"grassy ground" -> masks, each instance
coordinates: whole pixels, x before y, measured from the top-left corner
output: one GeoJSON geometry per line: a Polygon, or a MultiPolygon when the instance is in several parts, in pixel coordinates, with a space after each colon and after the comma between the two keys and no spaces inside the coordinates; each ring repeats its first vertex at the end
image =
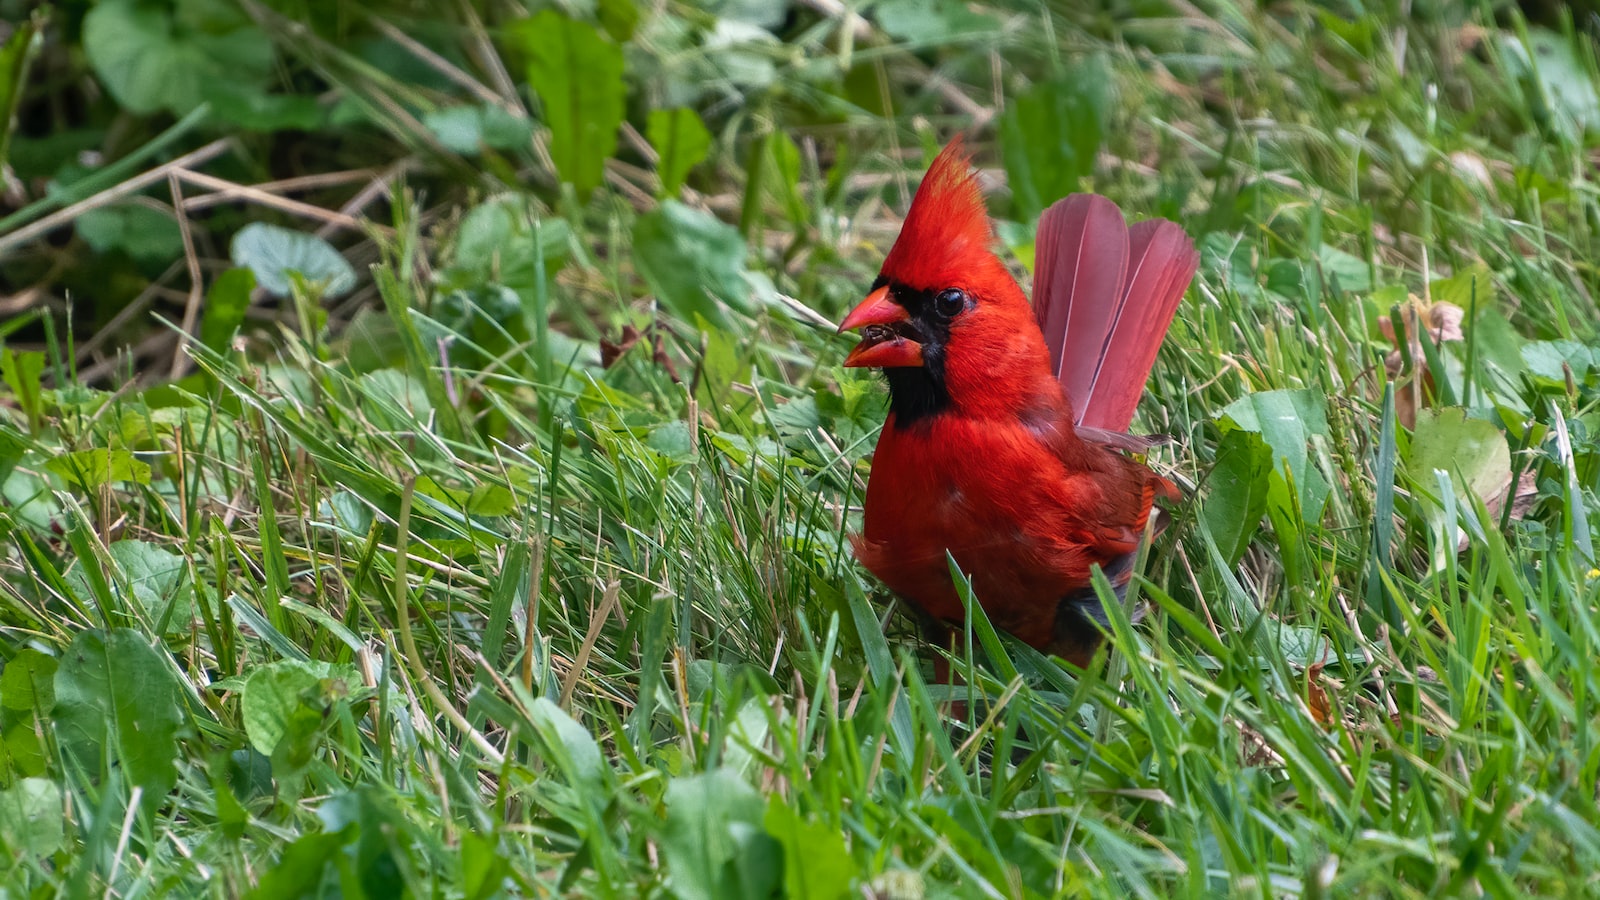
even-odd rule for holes
{"type": "MultiPolygon", "coordinates": [[[[98,168],[29,179],[76,129],[18,130],[11,212],[0,224],[0,271],[37,301],[7,326],[0,442],[0,883],[5,896],[497,896],[867,897],[1552,895],[1600,891],[1600,608],[1596,312],[1600,90],[1590,35],[1489,3],[1398,11],[1351,4],[1108,3],[1090,12],[889,0],[860,7],[583,3],[521,23],[515,9],[461,7],[434,20],[331,3],[298,28],[295,7],[187,2],[172,13],[245,30],[272,49],[252,94],[175,98],[173,83],[115,82],[98,168]],[[946,719],[928,651],[847,549],[884,400],[874,378],[838,367],[849,345],[827,326],[869,285],[922,169],[944,137],[969,132],[1008,253],[1026,268],[1032,217],[1066,189],[1098,189],[1135,214],[1177,218],[1203,247],[1203,265],[1157,364],[1138,427],[1176,436],[1152,461],[1191,492],[1144,565],[1144,621],[1116,615],[1110,657],[1079,675],[974,623],[962,654],[968,718],[946,719]],[[364,168],[294,207],[280,179],[336,172],[356,157],[364,168]],[[213,173],[268,188],[202,206],[213,173]],[[234,237],[248,220],[322,233],[331,243],[267,231],[234,237]],[[98,192],[165,162],[161,176],[110,198],[98,192]],[[287,123],[308,96],[324,118],[287,123]]],[[[105,78],[135,26],[63,6],[54,22],[105,78]]],[[[35,67],[33,91],[64,91],[55,63],[35,67]]]]}

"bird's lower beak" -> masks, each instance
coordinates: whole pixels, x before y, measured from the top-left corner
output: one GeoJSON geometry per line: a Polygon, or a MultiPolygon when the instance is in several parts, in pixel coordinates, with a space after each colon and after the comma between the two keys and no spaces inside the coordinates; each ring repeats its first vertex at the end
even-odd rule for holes
{"type": "Polygon", "coordinates": [[[839,332],[861,330],[863,339],[844,360],[843,366],[885,368],[923,366],[923,349],[921,344],[905,336],[897,326],[911,321],[906,309],[891,298],[888,286],[874,289],[840,324],[839,332]]]}

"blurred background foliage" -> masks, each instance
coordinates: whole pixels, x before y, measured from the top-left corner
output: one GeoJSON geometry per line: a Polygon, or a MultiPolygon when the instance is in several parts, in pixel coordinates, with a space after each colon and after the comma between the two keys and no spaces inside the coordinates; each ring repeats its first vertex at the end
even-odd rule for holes
{"type": "Polygon", "coordinates": [[[181,883],[255,896],[662,892],[694,897],[1167,895],[1266,886],[1286,894],[1569,893],[1588,889],[1600,857],[1592,722],[1600,681],[1594,618],[1600,363],[1595,351],[1600,110],[1592,8],[1539,3],[877,0],[458,2],[263,0],[0,1],[0,372],[6,408],[0,426],[0,830],[9,881],[35,890],[162,891],[181,883]],[[994,702],[950,722],[896,618],[872,603],[847,547],[883,397],[872,376],[844,371],[832,322],[869,286],[927,160],[956,132],[969,135],[1006,258],[1025,276],[1038,212],[1073,189],[1105,192],[1134,215],[1176,218],[1201,245],[1203,266],[1157,365],[1139,427],[1178,438],[1154,462],[1192,492],[1141,585],[1157,612],[1136,631],[1118,617],[1113,667],[1079,679],[974,625],[964,682],[994,702]]]}
{"type": "MultiPolygon", "coordinates": [[[[1600,106],[1566,11],[1535,8],[1556,30],[1485,31],[1478,21],[1508,21],[1512,7],[1419,4],[1415,32],[1431,52],[1369,66],[1380,33],[1355,7],[1296,5],[1189,10],[1152,1],[973,7],[955,0],[885,0],[856,11],[832,0],[637,5],[621,0],[550,5],[132,0],[44,5],[5,0],[9,33],[0,99],[15,112],[0,203],[0,276],[10,288],[9,311],[69,320],[89,382],[134,375],[149,381],[186,371],[173,330],[153,327],[156,316],[195,332],[202,306],[226,335],[241,316],[253,336],[298,320],[284,273],[295,268],[321,282],[316,324],[337,334],[380,305],[364,270],[395,231],[351,218],[390,219],[385,203],[399,207],[439,271],[425,272],[425,310],[504,322],[533,279],[519,230],[538,217],[547,279],[575,261],[551,299],[557,331],[593,346],[631,301],[648,296],[680,319],[727,328],[722,306],[749,316],[780,292],[831,315],[863,268],[852,241],[884,242],[906,194],[912,184],[886,160],[921,155],[957,129],[999,139],[1002,234],[1026,256],[1027,228],[1045,204],[1090,183],[1201,233],[1236,234],[1275,209],[1274,230],[1211,252],[1275,252],[1310,228],[1368,236],[1354,257],[1370,262],[1397,245],[1394,232],[1431,237],[1433,216],[1470,213],[1477,198],[1429,178],[1430,150],[1493,181],[1502,166],[1525,187],[1543,177],[1553,216],[1595,219],[1594,205],[1541,174],[1558,146],[1582,144],[1600,106]],[[222,273],[238,266],[256,276],[249,304],[200,303],[222,273]],[[1318,78],[1263,80],[1259,72],[1303,63],[1318,78]],[[1343,133],[1318,130],[1311,117],[1335,108],[1348,120],[1343,133]],[[1270,176],[1250,179],[1232,171],[1244,159],[1270,176]],[[127,180],[161,162],[169,167],[147,183],[127,180]],[[1460,118],[1427,112],[1440,103],[1472,112],[1460,118]],[[1499,159],[1479,158],[1484,143],[1508,149],[1499,159]],[[1262,120],[1266,109],[1296,112],[1299,118],[1262,120]],[[1412,202],[1422,190],[1438,210],[1412,202]]],[[[1452,265],[1478,248],[1430,247],[1452,265]]],[[[43,339],[40,323],[12,323],[25,336],[43,339]]]]}

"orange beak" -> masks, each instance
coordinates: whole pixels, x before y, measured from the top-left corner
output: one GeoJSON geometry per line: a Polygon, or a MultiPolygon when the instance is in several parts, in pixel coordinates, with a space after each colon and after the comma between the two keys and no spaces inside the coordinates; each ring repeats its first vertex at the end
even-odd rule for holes
{"type": "Polygon", "coordinates": [[[847,367],[887,368],[921,366],[923,362],[922,345],[902,335],[893,327],[897,324],[911,321],[908,311],[892,299],[888,287],[884,286],[873,291],[849,313],[839,327],[839,333],[863,329],[862,340],[845,359],[843,365],[847,367]]]}

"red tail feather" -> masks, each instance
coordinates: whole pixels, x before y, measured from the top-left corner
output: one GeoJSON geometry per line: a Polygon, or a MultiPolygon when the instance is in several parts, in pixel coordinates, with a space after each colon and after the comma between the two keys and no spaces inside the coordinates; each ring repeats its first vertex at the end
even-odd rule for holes
{"type": "Polygon", "coordinates": [[[1069,397],[1078,425],[1118,432],[1128,429],[1163,337],[1198,266],[1199,257],[1192,242],[1177,224],[1164,220],[1147,220],[1128,228],[1119,209],[1110,200],[1094,194],[1073,194],[1052,205],[1041,217],[1035,247],[1034,312],[1050,352],[1052,364],[1069,397]]]}

